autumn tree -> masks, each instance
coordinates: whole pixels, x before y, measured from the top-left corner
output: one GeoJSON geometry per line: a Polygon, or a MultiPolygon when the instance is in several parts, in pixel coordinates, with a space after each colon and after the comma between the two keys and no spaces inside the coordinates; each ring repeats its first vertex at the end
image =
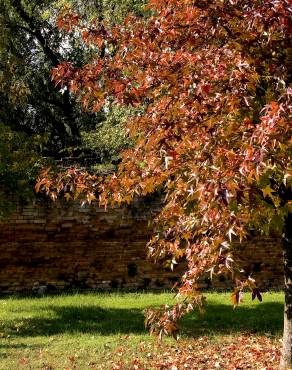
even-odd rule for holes
{"type": "MultiPolygon", "coordinates": [[[[197,305],[202,306],[202,298],[198,289],[198,280],[202,274],[234,274],[236,287],[232,297],[235,306],[240,302],[243,288],[251,289],[253,298],[262,298],[252,278],[242,279],[233,254],[232,239],[242,240],[247,237],[250,229],[258,229],[267,233],[270,228],[282,230],[285,274],[285,318],[281,369],[292,367],[292,293],[291,136],[291,24],[291,6],[288,0],[267,1],[231,0],[151,0],[147,8],[151,15],[146,19],[129,16],[121,26],[110,27],[108,23],[75,23],[85,42],[98,48],[95,58],[88,64],[80,68],[69,62],[63,63],[53,70],[53,77],[57,87],[67,85],[83,104],[95,111],[113,104],[136,107],[137,111],[128,123],[128,133],[135,143],[133,148],[125,151],[118,172],[104,179],[74,170],[56,175],[44,171],[37,185],[54,198],[60,194],[90,202],[97,198],[102,205],[130,202],[135,196],[142,196],[158,190],[165,194],[163,207],[155,221],[155,233],[148,245],[150,256],[156,260],[168,258],[173,266],[183,259],[187,261],[187,268],[178,287],[178,297],[185,298],[169,309],[149,310],[146,322],[152,332],[159,334],[175,334],[177,330],[176,320],[197,305]]],[[[70,29],[77,16],[71,12],[62,12],[58,26],[70,29]]]]}

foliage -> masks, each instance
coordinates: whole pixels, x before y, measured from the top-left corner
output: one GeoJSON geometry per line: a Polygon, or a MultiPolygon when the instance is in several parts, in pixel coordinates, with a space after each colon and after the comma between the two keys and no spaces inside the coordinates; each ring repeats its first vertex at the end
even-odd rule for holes
{"type": "Polygon", "coordinates": [[[184,304],[177,304],[166,312],[149,310],[150,324],[157,334],[175,334],[177,330],[176,320],[197,304],[202,305],[202,299],[198,292],[198,279],[203,274],[232,274],[236,280],[236,289],[233,297],[235,306],[239,303],[244,286],[251,289],[254,297],[261,298],[252,278],[240,281],[240,271],[233,259],[231,243],[232,239],[244,239],[251,227],[267,232],[270,226],[281,229],[285,217],[291,210],[291,99],[291,62],[289,58],[291,21],[291,8],[288,1],[257,1],[239,0],[235,1],[151,0],[148,6],[152,13],[146,20],[129,16],[122,25],[111,27],[105,23],[100,27],[84,23],[68,11],[58,24],[68,29],[76,25],[82,34],[84,42],[104,50],[105,55],[101,59],[99,51],[91,62],[80,69],[67,61],[53,70],[53,79],[58,86],[70,85],[71,90],[85,106],[98,112],[104,104],[119,104],[123,106],[146,107],[145,111],[130,120],[128,127],[130,136],[135,142],[135,146],[124,151],[118,173],[104,180],[90,178],[85,174],[60,174],[55,177],[46,172],[41,175],[38,185],[55,197],[67,186],[74,195],[91,200],[89,194],[98,193],[99,203],[106,205],[131,201],[137,195],[142,196],[161,189],[165,192],[164,206],[157,218],[155,233],[149,244],[149,255],[155,259],[169,259],[173,267],[182,259],[187,260],[187,269],[178,288],[178,296],[185,297],[184,304]]]}
{"type": "Polygon", "coordinates": [[[100,20],[105,19],[112,24],[119,22],[131,11],[141,15],[142,2],[134,0],[112,1],[79,1],[47,0],[43,1],[11,0],[0,0],[0,97],[1,101],[0,120],[0,134],[1,138],[0,159],[1,215],[11,208],[13,201],[7,194],[16,193],[24,198],[32,194],[30,185],[37,173],[38,157],[43,156],[57,158],[62,157],[88,155],[96,158],[98,171],[112,172],[119,160],[119,151],[129,145],[123,125],[128,110],[124,109],[104,110],[98,113],[86,112],[66,88],[60,89],[51,82],[51,69],[68,58],[80,67],[96,53],[95,48],[84,48],[84,42],[77,39],[75,33],[59,32],[57,25],[58,13],[63,9],[77,8],[84,19],[88,19],[90,15],[100,20]]]}
{"type": "Polygon", "coordinates": [[[68,91],[67,87],[60,89],[51,82],[51,69],[65,60],[69,59],[79,66],[85,64],[97,51],[93,48],[85,48],[83,41],[78,40],[74,32],[59,32],[57,25],[58,12],[62,9],[69,9],[73,7],[79,11],[84,19],[94,17],[98,19],[97,23],[105,19],[114,24],[121,21],[131,10],[141,15],[142,2],[134,0],[112,1],[103,0],[98,1],[60,0],[46,0],[41,2],[34,0],[0,0],[0,96],[2,103],[0,114],[0,122],[11,127],[14,131],[27,133],[29,135],[39,134],[49,137],[42,150],[44,155],[55,157],[71,155],[78,155],[83,149],[80,137],[80,131],[87,131],[94,130],[96,125],[106,119],[111,112],[92,113],[87,111],[77,104],[73,95],[68,91]]]}
{"type": "Polygon", "coordinates": [[[43,144],[44,140],[40,136],[29,137],[22,133],[13,132],[10,128],[0,124],[0,206],[0,218],[6,215],[11,208],[12,204],[10,197],[12,194],[21,197],[26,197],[33,194],[33,187],[32,185],[40,169],[41,163],[38,154],[38,148],[43,144]]]}
{"type": "Polygon", "coordinates": [[[82,145],[85,149],[89,149],[94,153],[100,157],[102,164],[95,167],[96,172],[100,172],[100,166],[106,167],[112,172],[115,168],[112,162],[115,161],[116,165],[120,160],[120,154],[122,150],[127,148],[133,144],[129,139],[126,132],[126,121],[128,120],[132,110],[128,109],[124,109],[117,107],[113,107],[110,113],[105,115],[105,120],[100,123],[96,126],[96,129],[88,132],[84,131],[81,131],[81,137],[82,145]]]}
{"type": "Polygon", "coordinates": [[[123,22],[126,17],[130,14],[134,14],[142,17],[148,14],[144,11],[144,6],[146,2],[145,0],[97,0],[99,1],[91,0],[85,2],[78,0],[65,0],[58,3],[62,5],[62,9],[74,9],[75,12],[85,20],[89,22],[92,21],[94,22],[99,21],[105,21],[111,24],[111,25],[115,25],[123,22]]]}
{"type": "Polygon", "coordinates": [[[72,54],[64,52],[62,57],[60,49],[63,41],[56,26],[43,16],[44,11],[53,6],[53,1],[37,2],[14,0],[1,0],[0,4],[1,8],[0,22],[1,26],[1,43],[0,47],[1,63],[1,74],[0,93],[3,104],[0,116],[0,121],[11,127],[14,131],[27,133],[28,135],[39,134],[47,134],[50,139],[47,144],[56,150],[61,146],[68,146],[71,137],[78,134],[73,112],[73,103],[68,93],[63,94],[56,89],[50,80],[50,71],[52,67],[58,65],[66,55],[76,59],[72,54]]]}

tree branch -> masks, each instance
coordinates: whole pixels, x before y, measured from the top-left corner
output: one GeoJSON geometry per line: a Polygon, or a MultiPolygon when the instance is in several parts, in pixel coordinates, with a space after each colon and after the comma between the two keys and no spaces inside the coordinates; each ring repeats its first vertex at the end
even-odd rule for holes
{"type": "Polygon", "coordinates": [[[18,26],[31,34],[36,38],[43,50],[45,54],[49,59],[50,60],[53,67],[55,67],[60,64],[59,56],[49,47],[47,41],[42,34],[39,28],[36,27],[36,23],[34,19],[28,14],[22,6],[20,0],[12,0],[12,4],[14,8],[18,14],[27,24],[30,28],[23,26],[18,25],[18,26]]]}

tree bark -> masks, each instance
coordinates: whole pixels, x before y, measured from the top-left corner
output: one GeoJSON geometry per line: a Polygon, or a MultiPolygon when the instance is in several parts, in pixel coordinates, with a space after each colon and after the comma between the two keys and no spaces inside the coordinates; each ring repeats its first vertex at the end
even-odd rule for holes
{"type": "Polygon", "coordinates": [[[286,218],[283,239],[283,246],[284,268],[285,299],[284,314],[284,324],[283,341],[282,354],[280,364],[280,369],[285,370],[292,369],[292,212],[286,218]]]}

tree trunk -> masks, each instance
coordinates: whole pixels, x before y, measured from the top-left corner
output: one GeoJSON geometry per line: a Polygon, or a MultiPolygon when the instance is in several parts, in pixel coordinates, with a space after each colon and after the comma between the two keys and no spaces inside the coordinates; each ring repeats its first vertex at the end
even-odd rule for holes
{"type": "Polygon", "coordinates": [[[282,355],[280,365],[280,370],[285,370],[292,369],[292,212],[287,217],[285,221],[285,226],[283,238],[283,246],[284,268],[285,299],[284,316],[284,325],[283,340],[282,355]]]}

